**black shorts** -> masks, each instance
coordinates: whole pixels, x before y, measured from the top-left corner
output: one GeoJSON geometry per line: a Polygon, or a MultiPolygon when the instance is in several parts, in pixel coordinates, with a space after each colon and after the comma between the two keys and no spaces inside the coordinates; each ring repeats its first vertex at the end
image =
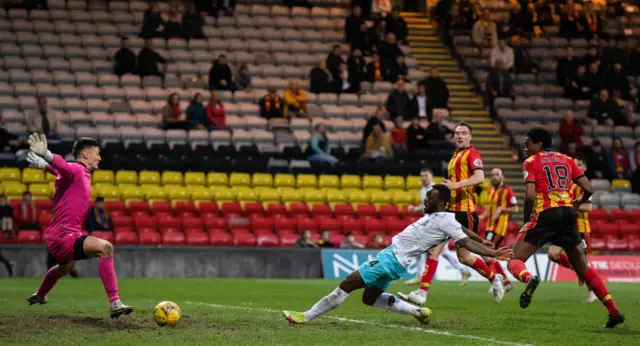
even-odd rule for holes
{"type": "Polygon", "coordinates": [[[571,248],[582,244],[582,239],[577,229],[577,221],[574,207],[556,207],[545,210],[538,214],[534,214],[529,221],[522,227],[517,236],[517,240],[526,242],[540,247],[544,245],[548,242],[561,247],[564,249],[571,248]]]}
{"type": "Polygon", "coordinates": [[[474,233],[478,233],[478,227],[479,223],[478,214],[474,211],[475,212],[459,211],[454,211],[455,219],[464,227],[474,232],[474,233]]]}
{"type": "MultiPolygon", "coordinates": [[[[74,251],[73,258],[74,261],[89,259],[89,257],[84,253],[84,249],[83,247],[85,240],[88,236],[82,236],[78,238],[74,241],[73,247],[74,251]]],[[[59,261],[50,253],[48,253],[48,261],[47,259],[48,264],[53,261],[61,265],[64,265],[68,263],[63,263],[59,261]]]]}

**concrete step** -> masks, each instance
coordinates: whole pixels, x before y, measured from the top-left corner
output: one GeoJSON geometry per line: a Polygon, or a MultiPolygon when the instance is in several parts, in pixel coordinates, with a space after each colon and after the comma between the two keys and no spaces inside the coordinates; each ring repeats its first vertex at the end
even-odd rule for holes
{"type": "Polygon", "coordinates": [[[427,32],[431,32],[435,33],[435,31],[434,27],[430,24],[423,23],[417,22],[410,22],[412,23],[407,22],[410,33],[413,33],[414,31],[427,32]]]}
{"type": "Polygon", "coordinates": [[[478,109],[480,110],[453,110],[452,112],[452,116],[486,116],[488,120],[489,115],[488,110],[482,109],[483,110],[478,109]]]}
{"type": "Polygon", "coordinates": [[[428,42],[428,41],[441,43],[441,41],[434,35],[409,35],[408,37],[407,35],[407,40],[411,42],[415,41],[416,42],[428,42]]]}
{"type": "Polygon", "coordinates": [[[436,48],[424,47],[412,47],[411,50],[411,54],[415,57],[416,55],[423,54],[436,54],[447,53],[448,55],[448,50],[443,47],[436,48]]]}
{"type": "Polygon", "coordinates": [[[426,19],[423,13],[417,12],[401,12],[401,17],[405,18],[405,20],[408,18],[424,18],[426,19]]]}
{"type": "Polygon", "coordinates": [[[410,42],[410,46],[412,49],[420,47],[427,47],[432,48],[430,47],[437,48],[447,48],[439,41],[426,41],[418,42],[412,41],[414,42],[410,42]]]}

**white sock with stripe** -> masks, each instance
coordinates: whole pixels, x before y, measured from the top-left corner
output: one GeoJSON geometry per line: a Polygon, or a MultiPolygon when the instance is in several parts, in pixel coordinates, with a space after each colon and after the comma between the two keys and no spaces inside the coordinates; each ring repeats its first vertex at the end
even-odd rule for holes
{"type": "Polygon", "coordinates": [[[382,293],[375,302],[373,306],[379,308],[392,312],[409,315],[420,317],[418,310],[419,308],[413,305],[399,299],[392,294],[386,293],[382,293]]]}
{"type": "Polygon", "coordinates": [[[306,321],[309,321],[330,311],[336,308],[343,303],[346,298],[348,297],[349,293],[347,293],[338,287],[327,296],[324,297],[320,300],[309,310],[304,312],[303,314],[306,321]]]}

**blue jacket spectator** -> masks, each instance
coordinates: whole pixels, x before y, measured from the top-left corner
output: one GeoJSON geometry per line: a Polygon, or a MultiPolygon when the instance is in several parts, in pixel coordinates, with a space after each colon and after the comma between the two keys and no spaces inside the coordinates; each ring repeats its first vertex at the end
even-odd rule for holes
{"type": "Polygon", "coordinates": [[[89,232],[100,231],[113,231],[113,226],[112,219],[109,214],[107,210],[104,202],[104,198],[98,197],[95,202],[95,206],[90,210],[87,216],[87,229],[89,232]]]}
{"type": "Polygon", "coordinates": [[[333,166],[338,162],[338,159],[330,154],[329,143],[326,132],[324,124],[321,123],[316,125],[310,139],[309,138],[308,160],[313,163],[322,163],[327,164],[333,166]]]}
{"type": "Polygon", "coordinates": [[[203,104],[204,100],[204,96],[200,93],[196,93],[186,111],[186,116],[188,129],[205,129],[206,115],[206,109],[203,104]]]}

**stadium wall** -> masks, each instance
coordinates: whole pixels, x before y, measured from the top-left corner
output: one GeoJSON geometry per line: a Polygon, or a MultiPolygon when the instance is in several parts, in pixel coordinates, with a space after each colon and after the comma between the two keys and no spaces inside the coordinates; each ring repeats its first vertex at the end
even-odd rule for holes
{"type": "MultiPolygon", "coordinates": [[[[166,277],[179,278],[191,277],[204,278],[222,277],[233,278],[288,278],[297,279],[322,277],[322,266],[319,249],[272,248],[181,247],[177,246],[167,247],[145,246],[116,246],[115,259],[116,270],[119,277],[168,278],[166,277]]],[[[1,245],[0,252],[9,259],[16,262],[15,275],[19,277],[41,277],[46,271],[47,251],[43,245],[1,245]]],[[[81,277],[98,277],[98,259],[77,262],[76,269],[81,277]]],[[[0,265],[0,276],[7,276],[4,268],[0,265]]]]}

